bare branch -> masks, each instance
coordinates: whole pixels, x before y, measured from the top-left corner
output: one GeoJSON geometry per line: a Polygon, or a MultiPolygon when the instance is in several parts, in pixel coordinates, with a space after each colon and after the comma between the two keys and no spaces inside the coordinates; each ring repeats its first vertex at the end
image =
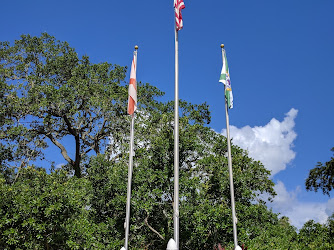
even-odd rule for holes
{"type": "Polygon", "coordinates": [[[157,234],[160,239],[165,240],[165,238],[160,234],[158,233],[160,232],[158,232],[152,227],[148,224],[148,219],[149,215],[147,211],[146,210],[147,216],[144,221],[145,221],[145,223],[149,228],[150,230],[157,234]]]}
{"type": "Polygon", "coordinates": [[[19,176],[20,172],[20,171],[26,164],[25,160],[24,159],[21,163],[19,168],[18,169],[17,173],[13,182],[13,184],[14,184],[19,176]]]}

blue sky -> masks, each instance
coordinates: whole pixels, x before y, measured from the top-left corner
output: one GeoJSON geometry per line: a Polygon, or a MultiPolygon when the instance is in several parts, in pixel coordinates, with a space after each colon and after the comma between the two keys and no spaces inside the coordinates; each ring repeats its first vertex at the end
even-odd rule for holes
{"type": "MultiPolygon", "coordinates": [[[[195,103],[208,102],[212,112],[212,121],[210,125],[215,131],[224,133],[225,125],[223,94],[223,87],[218,81],[221,68],[221,53],[220,44],[224,42],[229,63],[234,100],[234,109],[230,111],[231,134],[235,143],[247,149],[252,157],[263,161],[268,169],[272,170],[278,196],[272,206],[274,211],[289,216],[293,224],[299,227],[308,219],[324,222],[329,214],[334,211],[334,199],[318,193],[306,192],[304,183],[309,171],[319,161],[326,162],[332,155],[330,148],[334,147],[333,116],[334,98],[333,100],[334,82],[332,76],[334,64],[334,4],[333,0],[273,1],[258,0],[254,1],[242,0],[238,1],[208,0],[210,1],[185,0],[186,7],[183,11],[184,29],[179,32],[180,98],[195,103]]],[[[87,54],[95,64],[104,61],[130,67],[134,45],[139,45],[138,58],[137,80],[151,83],[167,93],[163,100],[174,100],[174,17],[172,0],[148,1],[123,0],[119,1],[68,1],[61,0],[55,1],[37,0],[32,1],[14,0],[1,3],[2,14],[0,16],[0,40],[12,42],[23,34],[40,35],[41,32],[47,32],[62,41],[68,41],[80,55],[87,54]]],[[[65,162],[59,157],[59,163],[65,162]]]]}

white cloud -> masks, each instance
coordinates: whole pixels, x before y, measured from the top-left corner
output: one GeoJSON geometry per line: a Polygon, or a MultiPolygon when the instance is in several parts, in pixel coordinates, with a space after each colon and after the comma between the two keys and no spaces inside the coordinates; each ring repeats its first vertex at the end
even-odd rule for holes
{"type": "Polygon", "coordinates": [[[327,206],[325,212],[326,210],[327,215],[330,216],[334,213],[334,198],[330,199],[327,203],[327,206]]]}
{"type": "Polygon", "coordinates": [[[277,194],[273,202],[269,205],[273,210],[274,212],[279,213],[283,216],[289,217],[290,223],[299,229],[304,225],[304,223],[310,220],[313,220],[320,223],[326,223],[328,216],[331,214],[330,211],[334,211],[334,199],[332,199],[327,202],[301,202],[298,200],[298,196],[301,192],[301,188],[298,186],[295,190],[288,192],[284,184],[279,180],[275,186],[275,190],[277,194]]]}
{"type": "MultiPolygon", "coordinates": [[[[242,128],[238,128],[232,125],[230,129],[231,138],[233,138],[233,143],[248,151],[250,157],[251,157],[262,162],[266,168],[272,171],[272,176],[285,169],[287,164],[291,162],[295,157],[296,153],[292,150],[294,141],[297,135],[294,129],[295,123],[294,121],[299,111],[293,108],[286,114],[286,118],[281,122],[274,118],[272,118],[270,122],[264,126],[256,126],[254,127],[246,126],[242,128]]],[[[226,128],[221,132],[226,135],[226,128]]]]}
{"type": "MultiPolygon", "coordinates": [[[[293,143],[297,136],[294,130],[295,124],[295,119],[299,110],[292,108],[281,122],[273,117],[270,122],[263,126],[257,126],[253,127],[247,126],[240,128],[234,126],[230,126],[230,133],[234,144],[248,151],[249,156],[262,162],[266,168],[272,171],[272,176],[286,169],[287,165],[294,159],[296,154],[293,150],[293,143]]],[[[278,181],[274,188],[277,194],[272,203],[267,205],[276,213],[279,213],[283,216],[289,217],[290,223],[299,229],[309,220],[313,220],[320,223],[326,223],[327,219],[334,211],[334,199],[331,199],[326,202],[301,202],[298,197],[302,193],[302,189],[299,185],[295,190],[287,191],[283,182],[278,181]]],[[[226,129],[221,132],[226,136],[226,129]]]]}

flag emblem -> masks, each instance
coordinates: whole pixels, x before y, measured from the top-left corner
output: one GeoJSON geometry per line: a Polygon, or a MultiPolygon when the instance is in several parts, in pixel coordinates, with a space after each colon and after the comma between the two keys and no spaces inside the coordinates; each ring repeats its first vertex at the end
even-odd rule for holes
{"type": "Polygon", "coordinates": [[[233,96],[231,86],[230,76],[229,71],[226,54],[225,50],[223,50],[223,64],[220,77],[219,82],[222,82],[225,86],[225,95],[227,102],[228,106],[230,109],[233,108],[233,96]]]}
{"type": "Polygon", "coordinates": [[[137,99],[136,80],[136,73],[137,55],[137,51],[135,51],[134,54],[131,67],[130,78],[128,93],[128,114],[132,116],[137,108],[137,99]]]}
{"type": "Polygon", "coordinates": [[[182,29],[183,27],[183,22],[182,17],[181,10],[185,8],[185,6],[183,0],[174,0],[175,19],[176,25],[176,30],[178,31],[182,29]]]}

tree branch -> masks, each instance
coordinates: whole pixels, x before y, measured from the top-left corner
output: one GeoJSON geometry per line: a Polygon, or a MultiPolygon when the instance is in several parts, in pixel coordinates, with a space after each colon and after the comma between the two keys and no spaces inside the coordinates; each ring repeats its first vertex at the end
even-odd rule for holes
{"type": "MultiPolygon", "coordinates": [[[[19,176],[20,172],[20,171],[26,164],[25,160],[24,159],[21,163],[19,168],[18,169],[17,173],[13,182],[13,184],[14,184],[19,176]]],[[[30,160],[29,158],[28,162],[30,160]]]]}
{"type": "Polygon", "coordinates": [[[61,154],[62,154],[65,160],[73,166],[74,166],[74,162],[68,155],[67,151],[63,145],[53,137],[51,133],[46,133],[48,134],[44,134],[51,140],[51,142],[55,145],[61,150],[61,154]]]}
{"type": "Polygon", "coordinates": [[[62,116],[68,128],[68,131],[74,136],[78,135],[77,134],[77,131],[74,129],[73,128],[69,120],[66,115],[64,115],[62,116]]]}
{"type": "Polygon", "coordinates": [[[145,223],[149,228],[150,230],[157,234],[160,239],[165,240],[165,238],[160,234],[152,227],[148,224],[148,219],[149,215],[147,211],[146,210],[147,216],[144,221],[145,221],[145,223]]]}

